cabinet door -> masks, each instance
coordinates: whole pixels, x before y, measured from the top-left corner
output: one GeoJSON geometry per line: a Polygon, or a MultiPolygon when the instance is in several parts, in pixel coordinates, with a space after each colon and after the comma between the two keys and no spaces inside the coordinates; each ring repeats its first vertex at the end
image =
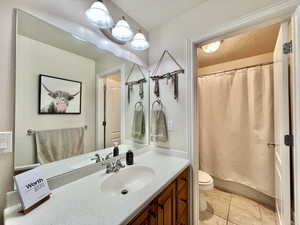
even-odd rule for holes
{"type": "Polygon", "coordinates": [[[177,193],[177,220],[178,220],[182,217],[184,212],[188,209],[188,185],[186,185],[179,191],[181,192],[177,193]]]}
{"type": "Polygon", "coordinates": [[[157,200],[158,208],[158,215],[157,213],[158,219],[158,225],[175,225],[176,223],[176,187],[175,183],[172,183],[158,198],[157,200]]]}
{"type": "Polygon", "coordinates": [[[133,222],[130,223],[130,225],[157,225],[157,217],[156,213],[155,206],[152,202],[147,208],[134,219],[133,222]]]}

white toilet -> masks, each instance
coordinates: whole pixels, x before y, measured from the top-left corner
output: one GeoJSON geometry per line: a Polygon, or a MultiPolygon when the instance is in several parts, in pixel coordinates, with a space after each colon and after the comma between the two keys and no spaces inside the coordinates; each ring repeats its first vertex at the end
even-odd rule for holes
{"type": "Polygon", "coordinates": [[[209,191],[213,190],[214,185],[213,178],[207,173],[203,171],[199,170],[198,173],[199,190],[200,198],[200,211],[205,211],[207,208],[207,201],[204,193],[209,191]]]}

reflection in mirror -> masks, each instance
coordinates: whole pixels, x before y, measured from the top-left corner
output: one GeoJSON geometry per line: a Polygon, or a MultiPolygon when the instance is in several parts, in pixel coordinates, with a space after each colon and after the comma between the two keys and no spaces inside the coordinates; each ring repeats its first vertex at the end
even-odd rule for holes
{"type": "Polygon", "coordinates": [[[113,147],[118,146],[120,155],[130,149],[139,148],[148,143],[148,121],[149,99],[148,74],[146,70],[137,66],[130,62],[109,53],[80,38],[22,11],[18,9],[17,15],[16,54],[15,133],[15,172],[18,173],[39,165],[43,167],[45,175],[48,178],[58,175],[105,160],[108,154],[113,152],[113,147]],[[125,82],[135,82],[143,76],[145,76],[146,82],[128,87],[125,82]]]}

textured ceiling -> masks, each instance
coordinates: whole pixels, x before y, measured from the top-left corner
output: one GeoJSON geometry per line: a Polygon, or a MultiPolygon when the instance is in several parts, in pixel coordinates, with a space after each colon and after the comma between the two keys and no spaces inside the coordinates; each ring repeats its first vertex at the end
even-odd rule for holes
{"type": "Polygon", "coordinates": [[[197,55],[198,53],[199,67],[203,67],[216,64],[239,59],[253,56],[271,52],[273,51],[275,46],[280,25],[276,23],[275,25],[269,26],[228,38],[223,41],[219,50],[214,53],[208,54],[204,53],[202,49],[198,47],[197,55]]]}
{"type": "Polygon", "coordinates": [[[173,18],[194,7],[203,2],[208,1],[206,0],[157,0],[111,0],[122,9],[136,21],[148,30],[148,31],[155,27],[167,22],[173,18]]]}

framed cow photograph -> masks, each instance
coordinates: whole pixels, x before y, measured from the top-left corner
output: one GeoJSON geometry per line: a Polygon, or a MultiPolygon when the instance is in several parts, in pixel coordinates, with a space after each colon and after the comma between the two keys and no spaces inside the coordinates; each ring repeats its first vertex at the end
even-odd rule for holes
{"type": "Polygon", "coordinates": [[[45,75],[40,74],[39,79],[39,114],[81,114],[81,107],[82,87],[82,83],[78,81],[71,80],[45,75]]]}

